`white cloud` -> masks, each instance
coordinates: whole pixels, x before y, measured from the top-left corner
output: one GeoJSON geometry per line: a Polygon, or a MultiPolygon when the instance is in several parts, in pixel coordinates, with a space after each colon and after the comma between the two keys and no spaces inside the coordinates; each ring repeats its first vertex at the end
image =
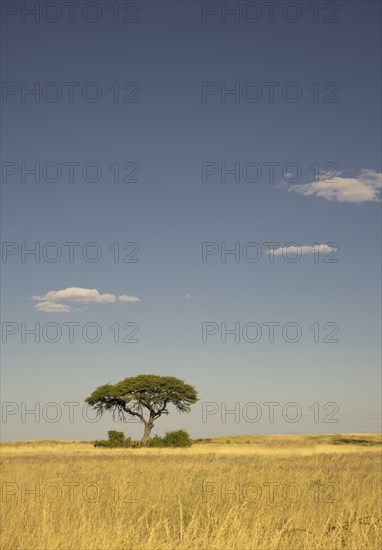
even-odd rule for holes
{"type": "Polygon", "coordinates": [[[50,291],[44,295],[40,296],[34,296],[33,298],[37,300],[45,300],[54,302],[59,301],[68,301],[84,303],[112,303],[116,301],[116,297],[112,294],[100,294],[97,289],[88,289],[76,287],[71,287],[63,290],[54,291],[50,291]]]}
{"type": "Polygon", "coordinates": [[[141,300],[137,297],[133,296],[129,296],[125,294],[124,294],[118,297],[118,299],[119,301],[124,302],[138,302],[141,300]]]}
{"type": "Polygon", "coordinates": [[[65,313],[71,311],[71,307],[67,305],[63,304],[56,303],[48,301],[44,301],[36,304],[35,307],[37,310],[45,312],[50,312],[65,313]]]}
{"type": "Polygon", "coordinates": [[[331,201],[357,203],[372,202],[380,201],[380,195],[382,184],[382,174],[370,169],[362,169],[358,177],[343,177],[339,174],[332,178],[327,179],[325,174],[321,175],[318,181],[302,185],[291,185],[287,190],[299,193],[305,196],[316,196],[324,198],[331,201]]]}
{"type": "Polygon", "coordinates": [[[190,294],[186,294],[186,297],[189,299],[191,299],[191,295],[190,294]]]}
{"type": "Polygon", "coordinates": [[[268,254],[272,254],[276,256],[279,256],[283,254],[307,254],[316,252],[317,253],[328,253],[336,250],[335,248],[326,244],[320,244],[316,245],[293,245],[276,248],[272,251],[272,249],[268,250],[268,254]]]}
{"type": "MultiPolygon", "coordinates": [[[[102,294],[96,289],[89,289],[77,287],[72,287],[60,290],[52,290],[43,295],[31,297],[39,302],[34,307],[40,311],[49,312],[66,312],[73,311],[73,308],[61,302],[71,302],[85,304],[98,304],[113,303],[117,301],[117,297],[113,294],[108,293],[102,294]]],[[[123,302],[139,302],[140,298],[133,296],[128,296],[126,293],[118,297],[118,301],[123,302]]]]}

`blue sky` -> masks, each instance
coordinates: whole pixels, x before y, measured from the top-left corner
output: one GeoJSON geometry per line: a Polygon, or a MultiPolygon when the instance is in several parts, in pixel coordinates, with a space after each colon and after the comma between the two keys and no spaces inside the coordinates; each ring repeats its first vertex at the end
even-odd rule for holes
{"type": "MultiPolygon", "coordinates": [[[[3,286],[2,399],[7,405],[2,431],[3,439],[88,439],[103,435],[112,424],[111,418],[88,424],[79,413],[71,424],[65,412],[57,423],[22,415],[23,407],[54,402],[64,411],[64,402],[81,402],[96,386],[141,373],[175,375],[196,386],[202,399],[187,416],[171,415],[157,422],[156,433],[181,426],[195,436],[256,433],[375,432],[380,428],[380,183],[381,163],[379,38],[380,3],[372,1],[337,2],[338,13],[331,15],[322,3],[317,24],[309,2],[298,2],[301,20],[291,24],[278,10],[270,24],[264,4],[258,23],[249,23],[240,9],[236,18],[222,16],[223,4],[209,3],[212,14],[202,18],[204,2],[137,2],[137,23],[114,23],[109,1],[99,2],[100,20],[90,24],[80,12],[70,24],[65,14],[54,24],[24,13],[3,13],[2,62],[2,196],[3,286]],[[220,328],[257,322],[264,330],[257,343],[231,337],[223,344],[220,328]],[[263,403],[299,403],[302,419],[290,424],[280,413],[269,423],[263,403]],[[303,247],[301,259],[293,264],[277,253],[270,263],[266,242],[295,243],[303,247]],[[36,343],[32,334],[22,341],[22,322],[28,328],[55,322],[64,333],[55,344],[51,332],[36,343]],[[338,404],[337,424],[312,421],[312,404],[338,404]],[[313,244],[334,243],[336,263],[314,261],[313,244]],[[246,421],[241,413],[247,402],[261,404],[265,415],[257,424],[246,421]],[[137,343],[115,343],[110,327],[120,323],[122,337],[138,325],[137,343]],[[301,326],[301,339],[294,343],[282,339],[282,327],[291,321],[301,326]],[[85,323],[97,323],[103,333],[96,343],[85,342],[81,335],[85,323]],[[245,261],[245,244],[255,242],[263,252],[257,263],[245,261]],[[40,242],[41,262],[22,256],[23,242],[28,249],[40,242]],[[202,326],[208,322],[217,324],[219,332],[202,342],[202,326]],[[327,322],[338,325],[337,344],[322,341],[332,327],[323,328],[327,322]],[[202,262],[202,243],[216,243],[219,251],[202,262]],[[269,342],[264,322],[280,322],[273,344],[269,342]],[[239,403],[239,422],[232,415],[222,422],[223,402],[229,410],[239,403]],[[205,402],[218,403],[218,412],[203,422],[205,402]],[[236,242],[240,255],[221,261],[221,248],[233,249],[236,242]],[[73,344],[67,341],[67,322],[79,323],[73,344]],[[203,182],[203,162],[219,172],[203,182]],[[40,163],[41,179],[21,172],[40,163]],[[223,162],[228,169],[238,168],[238,176],[221,177],[223,162]],[[102,91],[100,101],[84,101],[84,95],[102,91]],[[41,86],[37,96],[23,94],[24,87],[41,86]],[[274,182],[267,176],[269,163],[276,163],[274,182]],[[69,101],[67,82],[75,82],[73,101],[69,101]],[[48,261],[55,249],[63,252],[57,263],[48,261]],[[68,259],[68,242],[75,243],[73,263],[68,259]],[[96,248],[86,244],[96,242],[100,261],[90,262],[96,248]],[[68,163],[74,163],[74,182],[68,180],[68,163]],[[268,98],[270,82],[276,83],[274,101],[268,98]],[[319,342],[315,344],[312,324],[320,327],[319,342]],[[295,89],[303,95],[297,102],[288,101],[295,89]],[[215,91],[203,99],[203,82],[215,91]],[[328,172],[327,162],[339,168],[332,178],[328,172]],[[263,176],[254,181],[255,166],[261,166],[263,176]],[[115,243],[119,243],[120,261],[114,263],[115,243]],[[300,166],[299,180],[292,182],[295,165],[300,166]],[[250,100],[259,88],[263,96],[256,102],[250,100]],[[119,182],[114,182],[116,162],[120,169],[119,182]],[[49,102],[58,89],[62,99],[49,102]],[[122,262],[128,254],[138,262],[122,262]],[[103,174],[94,182],[95,167],[103,174]],[[237,96],[223,93],[236,87],[237,96]],[[124,251],[124,243],[137,243],[124,251]],[[313,164],[320,170],[315,180],[313,164]],[[120,181],[129,176],[138,182],[120,181]]],[[[124,432],[138,438],[142,427],[130,423],[124,432]]]]}

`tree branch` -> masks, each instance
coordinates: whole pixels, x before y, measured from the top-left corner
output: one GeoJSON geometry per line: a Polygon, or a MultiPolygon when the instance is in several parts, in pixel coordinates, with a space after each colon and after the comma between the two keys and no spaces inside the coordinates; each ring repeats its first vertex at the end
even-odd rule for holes
{"type": "Polygon", "coordinates": [[[163,407],[158,410],[155,414],[154,417],[157,418],[161,416],[162,414],[166,409],[168,403],[168,399],[166,399],[165,398],[163,407]]]}

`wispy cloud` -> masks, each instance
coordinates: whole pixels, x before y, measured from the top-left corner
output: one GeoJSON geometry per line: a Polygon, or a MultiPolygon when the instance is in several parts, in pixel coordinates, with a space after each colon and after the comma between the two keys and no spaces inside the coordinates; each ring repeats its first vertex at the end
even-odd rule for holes
{"type": "Polygon", "coordinates": [[[316,252],[317,253],[328,253],[337,249],[327,244],[319,244],[317,245],[293,245],[281,247],[277,248],[273,250],[268,250],[268,254],[279,256],[287,252],[299,254],[308,254],[316,252]]]}
{"type": "Polygon", "coordinates": [[[43,295],[31,297],[38,302],[35,306],[36,310],[47,312],[66,312],[73,311],[72,307],[63,302],[69,302],[85,304],[100,304],[113,303],[117,301],[124,302],[137,302],[141,300],[137,297],[124,294],[118,297],[113,294],[107,293],[102,294],[96,289],[91,289],[76,287],[72,287],[60,290],[52,290],[43,295]]]}
{"type": "Polygon", "coordinates": [[[141,300],[137,297],[133,296],[129,296],[125,294],[118,297],[118,300],[122,302],[138,302],[141,300]]]}
{"type": "Polygon", "coordinates": [[[73,309],[69,306],[65,304],[56,303],[48,301],[44,301],[39,303],[35,305],[35,308],[40,311],[47,312],[56,312],[54,313],[68,312],[72,310],[73,309]]]}
{"type": "Polygon", "coordinates": [[[380,201],[380,196],[382,185],[382,174],[370,169],[362,169],[358,177],[342,177],[340,173],[333,177],[328,179],[326,174],[322,174],[317,181],[301,185],[292,185],[287,188],[291,192],[295,192],[307,196],[315,196],[324,198],[330,201],[355,203],[374,202],[380,201]]]}

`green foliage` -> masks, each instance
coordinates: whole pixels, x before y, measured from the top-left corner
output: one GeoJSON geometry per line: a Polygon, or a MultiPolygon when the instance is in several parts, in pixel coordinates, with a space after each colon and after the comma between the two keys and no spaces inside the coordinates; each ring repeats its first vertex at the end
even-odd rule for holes
{"type": "MultiPolygon", "coordinates": [[[[175,377],[154,375],[139,375],[135,377],[126,378],[114,385],[108,384],[99,387],[84,401],[95,409],[98,415],[102,415],[106,411],[111,411],[120,421],[126,418],[137,417],[145,426],[142,442],[147,443],[156,420],[163,415],[169,414],[168,405],[173,405],[178,412],[189,412],[191,405],[198,401],[198,395],[194,387],[175,377]],[[144,415],[145,408],[148,412],[147,419],[144,415]]],[[[102,443],[97,446],[107,446],[102,443]]]]}
{"type": "Polygon", "coordinates": [[[96,408],[101,415],[106,410],[111,410],[118,411],[124,414],[135,416],[140,416],[143,407],[153,412],[156,418],[162,414],[168,414],[167,407],[169,404],[173,404],[179,412],[190,412],[190,405],[194,404],[198,399],[196,389],[175,377],[152,375],[140,375],[135,377],[127,378],[114,385],[108,384],[99,387],[84,401],[96,408]]]}
{"type": "Polygon", "coordinates": [[[114,430],[110,430],[109,432],[108,430],[108,435],[111,446],[114,446],[119,447],[124,446],[125,440],[125,436],[123,432],[121,432],[114,430]]]}
{"type": "Polygon", "coordinates": [[[152,447],[163,447],[165,446],[163,438],[157,435],[156,435],[148,441],[147,446],[152,447]]]}
{"type": "Polygon", "coordinates": [[[119,448],[125,448],[133,446],[133,442],[130,437],[125,437],[123,432],[119,432],[111,429],[108,433],[108,440],[97,440],[93,443],[95,447],[119,448]]]}
{"type": "MultiPolygon", "coordinates": [[[[147,446],[152,447],[188,447],[192,445],[192,441],[188,433],[183,430],[176,430],[178,431],[167,432],[163,438],[157,435],[150,439],[147,446]]],[[[134,441],[129,437],[126,438],[123,432],[112,430],[108,431],[108,440],[97,440],[93,443],[95,447],[113,448],[140,448],[145,445],[139,441],[134,441]]]]}
{"type": "Polygon", "coordinates": [[[192,441],[188,433],[184,430],[176,430],[178,431],[167,432],[164,437],[165,445],[171,447],[189,447],[192,445],[192,441]]]}
{"type": "Polygon", "coordinates": [[[163,438],[157,435],[148,441],[148,446],[153,447],[190,447],[192,444],[192,440],[189,435],[185,430],[176,430],[178,431],[167,432],[163,438]]]}

